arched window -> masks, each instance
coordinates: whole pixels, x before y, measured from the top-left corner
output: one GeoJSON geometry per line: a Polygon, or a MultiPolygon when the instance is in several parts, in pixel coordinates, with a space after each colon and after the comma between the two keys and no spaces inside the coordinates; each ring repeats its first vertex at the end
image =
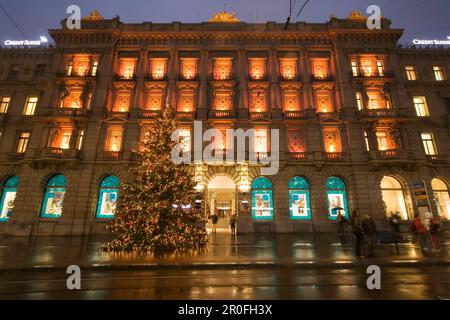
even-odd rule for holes
{"type": "Polygon", "coordinates": [[[264,177],[257,177],[252,183],[252,215],[253,219],[258,220],[273,220],[273,195],[272,184],[270,180],[264,177]]]}
{"type": "Polygon", "coordinates": [[[296,220],[304,220],[311,219],[310,195],[309,190],[309,184],[305,178],[296,176],[291,179],[288,184],[289,194],[289,201],[290,215],[291,219],[296,220]]]}
{"type": "Polygon", "coordinates": [[[406,220],[408,219],[408,213],[406,208],[404,194],[404,190],[400,182],[396,178],[389,176],[384,176],[381,182],[382,197],[385,205],[385,210],[387,217],[389,217],[396,213],[403,219],[406,220]]]}
{"type": "Polygon", "coordinates": [[[48,181],[46,185],[44,197],[41,210],[41,218],[58,218],[61,216],[66,189],[66,179],[64,175],[59,174],[51,177],[48,181]]]}
{"type": "Polygon", "coordinates": [[[0,221],[7,221],[11,217],[14,206],[14,203],[16,195],[19,180],[17,176],[12,176],[7,179],[4,184],[1,191],[1,195],[0,206],[1,210],[0,215],[0,221]]]}
{"type": "Polygon", "coordinates": [[[114,218],[114,211],[116,207],[118,197],[119,187],[119,177],[111,175],[104,178],[100,185],[98,202],[97,207],[97,212],[96,214],[97,218],[114,218]]]}
{"type": "Polygon", "coordinates": [[[448,220],[450,219],[450,205],[449,192],[447,184],[442,180],[437,178],[433,178],[431,183],[435,202],[439,215],[444,218],[448,220]]]}
{"type": "Polygon", "coordinates": [[[349,212],[347,198],[346,187],[344,182],[340,178],[336,177],[329,177],[326,182],[327,195],[328,207],[328,216],[330,220],[336,220],[338,214],[344,215],[347,220],[349,217],[349,212]]]}

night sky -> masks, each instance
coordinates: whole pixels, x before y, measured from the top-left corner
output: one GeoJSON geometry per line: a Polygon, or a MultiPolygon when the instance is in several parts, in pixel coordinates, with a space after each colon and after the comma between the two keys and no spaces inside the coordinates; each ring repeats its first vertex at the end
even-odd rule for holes
{"type": "MultiPolygon", "coordinates": [[[[179,21],[184,22],[198,22],[207,21],[213,12],[218,12],[224,9],[236,12],[239,19],[248,22],[261,22],[270,21],[285,22],[289,11],[289,0],[137,0],[0,0],[0,4],[6,9],[26,35],[29,40],[39,39],[39,35],[47,35],[47,28],[59,28],[61,19],[66,18],[66,9],[68,5],[75,4],[80,5],[83,17],[97,8],[105,18],[111,18],[118,14],[122,21],[139,23],[144,21],[161,22],[179,21]]],[[[298,18],[290,21],[327,22],[331,13],[340,18],[344,18],[354,9],[365,13],[367,7],[371,4],[376,4],[380,6],[384,17],[391,19],[393,23],[392,27],[405,29],[405,33],[400,42],[409,43],[413,38],[428,39],[446,39],[450,34],[450,0],[311,0],[298,18]]],[[[4,14],[0,10],[0,38],[1,44],[5,39],[23,40],[22,36],[4,14]]],[[[294,17],[305,0],[297,0],[293,15],[294,17]]]]}

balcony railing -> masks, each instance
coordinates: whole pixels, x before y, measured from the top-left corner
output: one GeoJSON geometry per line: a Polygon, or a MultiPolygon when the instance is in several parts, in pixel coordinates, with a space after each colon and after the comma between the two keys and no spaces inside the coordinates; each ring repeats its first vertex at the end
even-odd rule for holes
{"type": "Polygon", "coordinates": [[[37,149],[35,153],[35,158],[40,158],[61,159],[75,159],[80,157],[80,151],[72,148],[66,149],[55,147],[45,147],[47,148],[37,149]]]}
{"type": "Polygon", "coordinates": [[[305,152],[290,152],[289,155],[290,159],[293,160],[306,160],[307,156],[307,153],[305,152]]]}
{"type": "Polygon", "coordinates": [[[370,73],[363,70],[359,70],[356,75],[352,72],[351,75],[354,78],[392,78],[393,76],[393,71],[389,70],[385,70],[381,73],[376,70],[370,73]]]}
{"type": "Polygon", "coordinates": [[[145,81],[167,81],[168,79],[168,78],[167,74],[166,74],[159,76],[158,74],[158,76],[150,74],[145,77],[145,81]]]}
{"type": "Polygon", "coordinates": [[[396,109],[380,108],[378,109],[363,109],[359,111],[360,116],[363,117],[398,117],[399,113],[396,109]]]}
{"type": "Polygon", "coordinates": [[[78,72],[75,70],[73,70],[70,74],[67,72],[60,72],[56,74],[57,77],[62,78],[95,78],[99,76],[99,72],[97,71],[94,76],[92,73],[92,69],[90,69],[83,72],[78,72]]]}
{"type": "Polygon", "coordinates": [[[291,119],[306,119],[306,114],[305,110],[301,110],[299,111],[285,111],[284,114],[284,118],[288,120],[291,119]]]}
{"type": "Polygon", "coordinates": [[[141,110],[143,109],[139,110],[139,118],[142,119],[153,119],[158,117],[161,115],[161,111],[159,110],[141,110]]]}
{"type": "Polygon", "coordinates": [[[324,156],[325,160],[330,161],[343,161],[344,159],[344,153],[340,152],[324,152],[324,156]]]}
{"type": "Polygon", "coordinates": [[[136,81],[136,74],[134,74],[131,76],[119,75],[121,74],[116,74],[114,77],[114,81],[128,81],[133,82],[131,81],[136,81]]]}
{"type": "Polygon", "coordinates": [[[257,76],[250,74],[248,74],[248,81],[268,81],[269,77],[268,79],[268,75],[267,73],[261,76],[257,76]]]}
{"type": "Polygon", "coordinates": [[[115,111],[108,111],[106,116],[108,117],[106,118],[115,118],[119,119],[126,120],[129,118],[129,112],[115,111]]]}
{"type": "Polygon", "coordinates": [[[415,159],[414,152],[400,149],[393,149],[391,150],[378,150],[373,152],[375,153],[372,153],[372,158],[379,160],[401,159],[404,160],[413,160],[415,159]]]}
{"type": "Polygon", "coordinates": [[[42,115],[45,116],[52,116],[71,117],[82,117],[87,115],[90,111],[90,110],[83,108],[58,108],[52,107],[54,108],[46,108],[42,111],[42,115]]]}
{"type": "Polygon", "coordinates": [[[208,79],[211,81],[223,81],[236,80],[238,79],[236,73],[231,73],[223,75],[216,73],[211,73],[208,75],[208,79]]]}
{"type": "Polygon", "coordinates": [[[326,120],[331,118],[336,119],[340,119],[340,113],[338,112],[318,112],[317,115],[320,121],[326,120]]]}
{"type": "Polygon", "coordinates": [[[440,154],[436,154],[438,155],[426,155],[428,161],[435,163],[448,163],[448,155],[440,154]]]}
{"type": "Polygon", "coordinates": [[[236,111],[234,110],[210,110],[208,116],[211,119],[235,119],[236,117],[236,111]]]}
{"type": "Polygon", "coordinates": [[[271,116],[270,117],[270,112],[255,112],[251,111],[250,114],[250,120],[254,121],[263,120],[270,120],[271,116]]]}
{"type": "Polygon", "coordinates": [[[312,74],[311,76],[311,80],[312,82],[319,81],[334,81],[334,79],[332,75],[316,75],[312,74]]]}
{"type": "Polygon", "coordinates": [[[7,154],[7,159],[11,161],[19,161],[23,159],[25,154],[25,153],[12,152],[7,154]]]}
{"type": "Polygon", "coordinates": [[[181,120],[194,120],[195,118],[195,112],[181,112],[177,111],[175,115],[176,119],[181,120]]]}
{"type": "Polygon", "coordinates": [[[122,157],[122,152],[120,151],[103,151],[101,159],[103,160],[109,161],[114,160],[120,160],[122,157]]]}
{"type": "Polygon", "coordinates": [[[178,74],[177,80],[180,81],[199,81],[199,75],[197,74],[193,75],[189,77],[185,75],[181,74],[178,74]]]}

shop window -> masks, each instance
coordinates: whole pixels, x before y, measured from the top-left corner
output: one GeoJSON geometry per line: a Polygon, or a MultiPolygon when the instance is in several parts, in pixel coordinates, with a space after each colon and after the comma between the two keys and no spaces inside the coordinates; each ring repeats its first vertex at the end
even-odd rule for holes
{"type": "Polygon", "coordinates": [[[340,178],[336,177],[331,177],[327,179],[326,183],[328,210],[328,218],[331,220],[336,220],[337,216],[340,214],[344,216],[347,220],[349,217],[349,213],[347,197],[346,187],[344,182],[340,178]]]}
{"type": "Polygon", "coordinates": [[[274,211],[273,206],[273,195],[272,184],[270,180],[264,177],[257,177],[252,183],[252,218],[255,220],[273,220],[274,211]]]}
{"type": "Polygon", "coordinates": [[[290,215],[291,219],[296,220],[311,220],[311,209],[310,200],[309,185],[306,179],[302,177],[294,177],[288,182],[289,196],[289,201],[290,215]]]}
{"type": "Polygon", "coordinates": [[[66,179],[64,175],[59,174],[55,175],[49,179],[46,185],[45,192],[40,215],[43,218],[58,218],[61,216],[63,208],[63,204],[66,191],[66,179]]]}
{"type": "Polygon", "coordinates": [[[96,216],[99,218],[113,218],[115,211],[117,203],[119,190],[119,177],[111,175],[104,178],[100,185],[96,216]]]}
{"type": "Polygon", "coordinates": [[[0,208],[1,208],[0,217],[0,221],[7,221],[11,217],[15,202],[16,195],[19,179],[17,176],[10,177],[4,182],[1,193],[0,208]]]}
{"type": "Polygon", "coordinates": [[[388,218],[394,214],[398,214],[402,219],[406,220],[408,219],[408,215],[405,203],[405,199],[404,195],[405,191],[400,183],[396,178],[388,176],[384,176],[381,182],[382,197],[385,207],[385,212],[388,218]]]}
{"type": "Polygon", "coordinates": [[[437,178],[433,178],[431,182],[434,199],[438,212],[441,217],[446,220],[450,220],[450,202],[448,185],[441,179],[437,178]]]}

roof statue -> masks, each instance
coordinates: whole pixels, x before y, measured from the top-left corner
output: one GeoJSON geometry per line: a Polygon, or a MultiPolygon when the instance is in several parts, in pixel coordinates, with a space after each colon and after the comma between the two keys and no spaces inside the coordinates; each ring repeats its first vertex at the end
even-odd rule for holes
{"type": "Polygon", "coordinates": [[[96,10],[92,12],[87,16],[83,17],[83,20],[101,20],[105,19],[103,17],[98,10],[96,10]]]}
{"type": "Polygon", "coordinates": [[[212,18],[211,19],[210,18],[208,22],[222,22],[229,23],[240,22],[236,15],[236,12],[229,13],[225,11],[224,11],[217,13],[213,14],[212,18]]]}
{"type": "Polygon", "coordinates": [[[354,9],[346,19],[349,20],[367,20],[367,17],[362,14],[361,12],[355,10],[354,9]]]}

